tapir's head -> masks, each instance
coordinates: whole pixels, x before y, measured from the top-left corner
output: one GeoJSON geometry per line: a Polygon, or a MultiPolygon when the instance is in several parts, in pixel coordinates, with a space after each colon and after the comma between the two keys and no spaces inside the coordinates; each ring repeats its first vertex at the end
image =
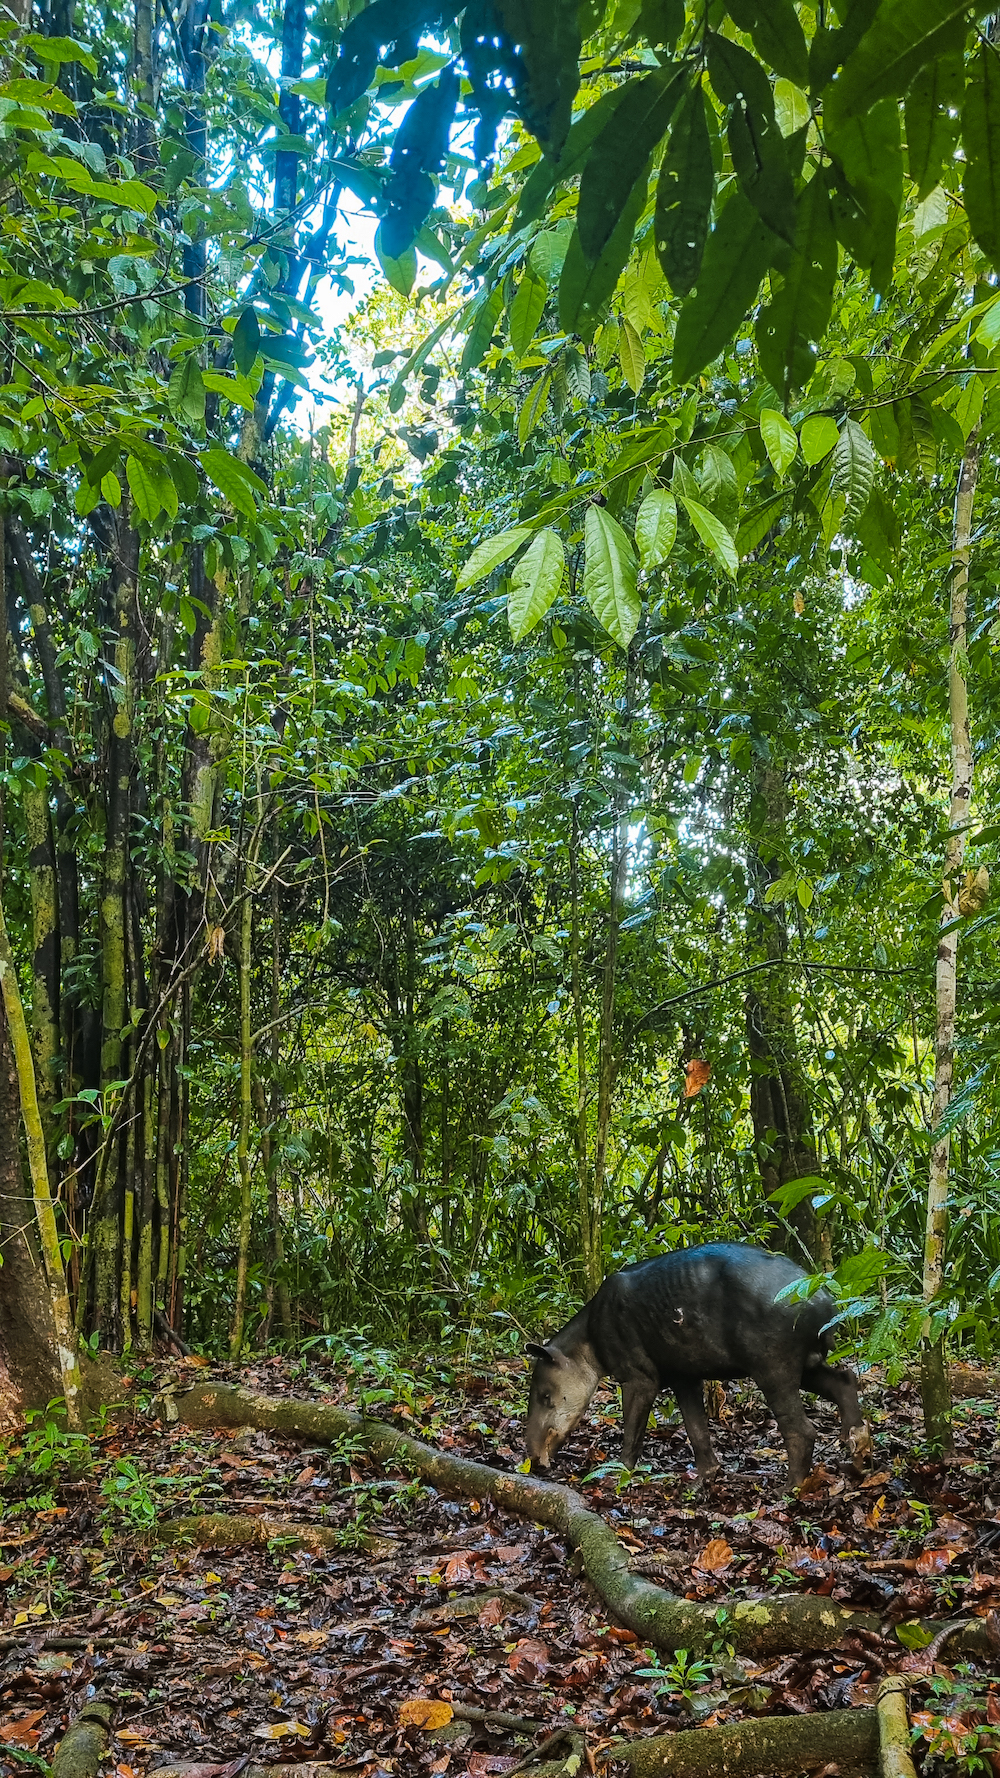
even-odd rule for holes
{"type": "Polygon", "coordinates": [[[529,1344],[527,1350],[536,1360],[530,1384],[528,1415],[525,1430],[525,1442],[532,1470],[548,1470],[555,1454],[580,1422],[595,1392],[600,1376],[589,1347],[577,1354],[569,1356],[553,1347],[529,1344]]]}

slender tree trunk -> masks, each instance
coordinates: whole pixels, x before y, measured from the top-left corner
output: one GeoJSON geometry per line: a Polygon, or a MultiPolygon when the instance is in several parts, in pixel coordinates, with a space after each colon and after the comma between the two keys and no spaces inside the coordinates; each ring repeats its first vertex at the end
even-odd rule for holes
{"type": "Polygon", "coordinates": [[[251,1010],[251,989],[253,910],[256,867],[261,831],[258,825],[247,855],[244,891],[240,915],[239,977],[240,999],[240,1110],[237,1151],[241,1191],[236,1288],[230,1354],[235,1361],[243,1350],[246,1313],[246,1291],[252,1223],[252,1178],[250,1162],[250,1141],[253,1101],[253,1040],[251,1010]]]}
{"type": "Polygon", "coordinates": [[[31,1004],[33,1049],[37,1086],[48,1153],[54,1155],[53,1105],[56,1097],[56,1074],[60,1045],[59,1002],[60,957],[59,952],[57,872],[46,772],[40,770],[41,783],[26,784],[23,796],[27,834],[33,933],[32,1000],[31,1004]]]}
{"type": "MultiPolygon", "coordinates": [[[[777,966],[761,975],[746,999],[746,1023],[750,1068],[750,1103],[762,1185],[767,1196],[792,1180],[816,1175],[817,1164],[807,1086],[800,1061],[793,1009],[781,964],[787,952],[788,938],[782,907],[766,901],[767,888],[781,875],[777,860],[783,852],[788,808],[783,768],[777,763],[761,761],[756,782],[764,813],[762,829],[750,850],[750,868],[756,894],[747,921],[748,952],[752,962],[769,961],[777,966]]],[[[788,1245],[793,1257],[824,1264],[829,1257],[825,1233],[821,1232],[808,1196],[787,1214],[792,1233],[788,1245]]]]}
{"type": "Polygon", "coordinates": [[[133,75],[135,95],[137,103],[134,118],[134,156],[137,170],[141,174],[148,171],[156,164],[157,156],[154,115],[155,107],[154,62],[154,29],[153,0],[135,0],[133,55],[133,75]]]}
{"type": "MultiPolygon", "coordinates": [[[[950,594],[949,700],[951,775],[949,832],[944,865],[944,894],[941,921],[943,928],[936,955],[936,996],[935,1069],[932,1115],[933,1130],[938,1131],[952,1097],[959,933],[955,923],[973,785],[973,760],[967,686],[967,604],[973,511],[979,464],[979,442],[975,432],[967,443],[956,494],[953,531],[953,569],[950,594]]],[[[929,1170],[922,1293],[929,1310],[944,1290],[950,1149],[950,1133],[946,1130],[932,1141],[929,1170]]],[[[947,1450],[952,1444],[950,1386],[945,1362],[943,1332],[933,1332],[928,1314],[921,1355],[921,1391],[927,1439],[947,1450]]]]}
{"type": "Polygon", "coordinates": [[[580,1245],[587,1292],[592,1295],[600,1286],[603,1271],[599,1246],[594,1237],[588,1145],[588,1122],[589,1088],[585,1013],[581,965],[580,840],[578,807],[574,800],[571,822],[570,851],[570,888],[571,892],[570,935],[571,994],[574,1018],[576,1093],[574,1129],[580,1245]]]}
{"type": "Polygon", "coordinates": [[[83,1420],[82,1388],[75,1333],[49,1181],[43,1129],[37,1097],[31,1047],[6,928],[3,906],[0,900],[0,988],[14,1056],[36,1218],[51,1305],[68,1425],[80,1428],[83,1420]]]}
{"type": "MultiPolygon", "coordinates": [[[[110,714],[107,755],[106,828],[100,898],[103,997],[102,1012],[101,1081],[103,1093],[124,1075],[123,1031],[128,1000],[127,887],[133,745],[139,537],[130,522],[125,499],[110,530],[111,574],[114,591],[116,632],[113,654],[114,678],[109,688],[110,714]]],[[[107,1348],[118,1352],[129,1330],[122,1322],[122,1265],[130,1263],[130,1251],[123,1248],[128,1149],[124,1127],[104,1151],[91,1218],[94,1259],[94,1321],[107,1348]]]]}

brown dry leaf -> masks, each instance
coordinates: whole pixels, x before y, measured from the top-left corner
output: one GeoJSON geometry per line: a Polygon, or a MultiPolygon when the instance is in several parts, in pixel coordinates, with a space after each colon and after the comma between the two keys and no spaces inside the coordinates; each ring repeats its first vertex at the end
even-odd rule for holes
{"type": "Polygon", "coordinates": [[[956,1551],[941,1548],[923,1551],[916,1561],[916,1569],[919,1574],[924,1575],[943,1572],[954,1558],[956,1551]]]}
{"type": "Polygon", "coordinates": [[[296,1476],[295,1481],[296,1485],[308,1485],[314,1480],[318,1472],[314,1467],[307,1466],[296,1476]]]}
{"type": "Polygon", "coordinates": [[[547,1645],[538,1639],[522,1638],[508,1656],[508,1666],[514,1674],[530,1683],[537,1680],[547,1671],[549,1664],[549,1650],[547,1645]]]}
{"type": "Polygon", "coordinates": [[[474,1576],[468,1553],[461,1552],[448,1559],[443,1572],[445,1580],[450,1586],[472,1581],[474,1576]]]}
{"type": "Polygon", "coordinates": [[[751,1534],[753,1538],[769,1547],[775,1547],[789,1540],[789,1527],[766,1519],[749,1520],[746,1525],[747,1532],[751,1534]]]}
{"type": "Polygon", "coordinates": [[[499,1546],[491,1553],[494,1561],[507,1566],[522,1561],[528,1552],[528,1546],[523,1543],[517,1545],[499,1546]]]}
{"type": "Polygon", "coordinates": [[[513,1608],[511,1602],[499,1596],[494,1596],[487,1600],[478,1616],[480,1626],[484,1628],[491,1628],[500,1624],[513,1608]]]}
{"type": "Polygon", "coordinates": [[[689,1098],[698,1094],[710,1078],[711,1072],[711,1064],[701,1059],[693,1059],[684,1064],[685,1080],[684,1097],[689,1098]]]}
{"type": "Polygon", "coordinates": [[[149,1731],[146,1732],[124,1728],[115,1731],[115,1739],[119,1742],[134,1747],[144,1749],[152,1745],[149,1731]]]}
{"type": "Polygon", "coordinates": [[[36,1726],[44,1719],[47,1712],[43,1709],[29,1712],[5,1724],[0,1727],[0,1740],[10,1745],[32,1748],[37,1742],[41,1732],[36,1726]]]}
{"type": "Polygon", "coordinates": [[[398,1707],[398,1719],[401,1724],[413,1726],[423,1729],[437,1729],[443,1727],[453,1719],[454,1712],[451,1704],[445,1700],[419,1697],[406,1700],[398,1707]]]}
{"type": "Polygon", "coordinates": [[[801,591],[796,590],[793,596],[793,608],[796,615],[802,615],[805,608],[805,602],[801,591]]]}
{"type": "Polygon", "coordinates": [[[734,1558],[733,1548],[723,1539],[712,1539],[695,1559],[694,1566],[703,1572],[714,1573],[721,1572],[731,1564],[734,1558]]]}
{"type": "Polygon", "coordinates": [[[519,1763],[516,1755],[502,1755],[485,1752],[471,1752],[468,1757],[468,1772],[471,1778],[491,1778],[491,1775],[506,1773],[519,1763]]]}

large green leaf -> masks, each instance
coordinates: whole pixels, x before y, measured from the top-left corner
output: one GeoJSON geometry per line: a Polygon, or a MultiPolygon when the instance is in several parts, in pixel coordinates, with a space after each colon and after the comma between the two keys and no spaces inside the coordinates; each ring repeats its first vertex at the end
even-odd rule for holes
{"type": "Polygon", "coordinates": [[[542,215],[550,192],[556,184],[580,174],[593,145],[624,95],[625,87],[618,87],[600,96],[571,127],[558,159],[543,158],[533,169],[524,187],[514,219],[512,232],[517,233],[520,228],[542,215]]]}
{"type": "Polygon", "coordinates": [[[962,136],[966,159],[962,188],[970,229],[979,247],[996,268],[1000,265],[1000,64],[995,47],[985,42],[980,44],[969,70],[962,113],[962,136]]]}
{"type": "Polygon", "coordinates": [[[628,260],[634,231],[646,200],[646,180],[644,176],[635,182],[620,219],[595,265],[588,262],[582,248],[578,230],[574,230],[563,266],[559,289],[560,322],[567,332],[575,332],[588,341],[592,338],[602,311],[613,293],[620,274],[628,260]]]}
{"type": "Polygon", "coordinates": [[[798,441],[794,430],[786,418],[777,410],[765,407],[760,410],[759,420],[762,439],[770,462],[779,478],[783,476],[794,460],[798,450],[798,441]]]}
{"type": "Polygon", "coordinates": [[[834,495],[843,495],[846,501],[845,517],[854,518],[863,511],[871,495],[874,477],[875,459],[871,443],[859,424],[850,418],[846,418],[832,455],[830,491],[834,495]]]}
{"type": "Polygon", "coordinates": [[[726,572],[735,579],[738,571],[739,559],[732,535],[719,519],[700,502],[682,494],[681,501],[697,533],[726,572]]]}
{"type": "Polygon", "coordinates": [[[647,572],[663,563],[669,555],[675,541],[677,528],[677,511],[675,498],[671,490],[655,487],[644,498],[637,513],[635,525],[635,539],[642,568],[647,572]]]}
{"type": "Polygon", "coordinates": [[[135,507],[142,519],[149,523],[153,523],[161,511],[163,504],[157,483],[146,466],[137,456],[130,454],[126,460],[126,475],[135,507]]]}
{"type": "Polygon", "coordinates": [[[189,425],[200,425],[204,422],[206,399],[206,389],[201,370],[194,355],[189,353],[174,367],[169,380],[167,393],[168,405],[175,418],[184,419],[189,425]]]}
{"type": "Polygon", "coordinates": [[[571,122],[573,100],[580,84],[580,0],[546,0],[542,6],[535,0],[493,0],[493,8],[509,41],[515,103],[526,126],[548,152],[557,156],[566,141],[571,122]]]}
{"type": "Polygon", "coordinates": [[[517,525],[485,540],[473,552],[459,573],[456,583],[456,590],[461,591],[475,584],[507,560],[531,534],[531,526],[517,525]]]}
{"type": "Polygon", "coordinates": [[[620,323],[619,350],[619,360],[625,381],[637,395],[642,387],[646,371],[646,354],[642,339],[627,318],[623,316],[620,323]]]}
{"type": "Polygon", "coordinates": [[[855,531],[859,541],[878,566],[886,573],[892,573],[896,565],[901,542],[901,526],[898,516],[877,485],[872,491],[868,504],[855,522],[855,531]]]}
{"type": "Polygon", "coordinates": [[[768,498],[749,512],[741,525],[736,538],[736,548],[740,558],[750,554],[764,539],[780,519],[787,505],[787,494],[782,494],[768,498]]]}
{"type": "Polygon", "coordinates": [[[918,200],[922,201],[938,183],[944,166],[953,156],[963,92],[963,57],[961,51],[939,56],[919,73],[907,93],[905,105],[905,121],[909,176],[916,186],[918,200]]]}
{"type": "Polygon", "coordinates": [[[808,51],[803,31],[792,0],[728,0],[728,12],[739,29],[749,34],[762,60],[802,89],[808,85],[809,74],[808,51]]]}
{"type": "Polygon", "coordinates": [[[594,264],[599,258],[616,227],[637,181],[644,179],[650,156],[665,132],[684,90],[682,70],[667,66],[629,83],[613,116],[592,147],[581,177],[576,224],[585,259],[594,264]]]}
{"type": "Polygon", "coordinates": [[[826,146],[834,159],[843,170],[852,186],[863,191],[871,184],[884,188],[897,212],[901,201],[904,175],[898,104],[890,100],[882,100],[862,117],[851,117],[842,122],[831,123],[826,132],[826,146]]]}
{"type": "Polygon", "coordinates": [[[261,346],[261,331],[257,315],[252,305],[248,305],[241,312],[232,336],[233,358],[237,369],[244,377],[249,375],[261,346]]]}
{"type": "Polygon", "coordinates": [[[503,307],[503,286],[498,284],[485,298],[477,310],[462,353],[461,368],[463,374],[478,365],[487,351],[503,307]]]}
{"type": "Polygon", "coordinates": [[[596,616],[609,635],[623,648],[627,648],[636,630],[641,612],[641,603],[636,589],[637,573],[636,557],[628,537],[614,518],[601,507],[592,505],[587,508],[585,523],[585,560],[583,591],[596,616]]]}
{"type": "Polygon", "coordinates": [[[247,465],[221,448],[211,448],[200,453],[200,461],[210,479],[234,509],[251,519],[256,517],[256,507],[253,495],[254,491],[267,495],[266,485],[247,465]]]}
{"type": "Polygon", "coordinates": [[[509,309],[509,325],[511,346],[517,358],[523,358],[528,351],[544,309],[548,291],[545,281],[528,267],[525,271],[518,285],[509,309]]]}
{"type": "Polygon", "coordinates": [[[684,100],[673,127],[658,181],[654,227],[656,249],[662,269],[676,296],[686,297],[697,282],[708,232],[715,179],[710,140],[706,123],[704,94],[700,79],[684,100]]]}
{"type": "Polygon", "coordinates": [[[531,631],[549,608],[558,593],[565,569],[565,558],[562,540],[555,531],[548,528],[539,531],[513,571],[508,599],[508,615],[513,641],[519,641],[531,631]]]}
{"type": "Polygon", "coordinates": [[[814,343],[822,338],[829,320],[837,268],[837,248],[828,190],[822,173],[817,173],[799,197],[795,248],[770,304],[757,316],[756,335],[762,366],[773,386],[787,398],[791,389],[804,386],[812,375],[816,359],[814,343]]]}
{"type": "Polygon", "coordinates": [[[771,229],[791,244],[795,227],[795,190],[785,142],[777,123],[772,90],[764,68],[741,46],[710,32],[707,64],[712,84],[720,98],[731,107],[728,134],[733,164],[745,194],[771,229]]]}
{"type": "Polygon", "coordinates": [[[517,423],[517,432],[519,443],[523,446],[544,412],[554,368],[550,365],[540,375],[527,393],[518,412],[517,423]]]}
{"type": "Polygon", "coordinates": [[[969,0],[882,0],[870,25],[825,96],[825,111],[830,121],[863,115],[882,97],[896,97],[905,94],[917,72],[940,55],[954,50],[964,37],[965,24],[971,10],[969,0]]]}
{"type": "Polygon", "coordinates": [[[778,241],[741,190],[736,189],[728,199],[708,239],[696,292],[682,305],[676,328],[673,355],[673,377],[678,384],[688,381],[723,352],[753,302],[778,241]]]}

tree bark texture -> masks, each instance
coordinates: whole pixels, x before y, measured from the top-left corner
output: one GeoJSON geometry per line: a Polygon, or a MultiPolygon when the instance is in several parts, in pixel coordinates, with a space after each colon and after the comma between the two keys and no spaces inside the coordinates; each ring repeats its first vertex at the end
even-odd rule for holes
{"type": "MultiPolygon", "coordinates": [[[[953,531],[953,569],[950,594],[948,674],[951,778],[948,838],[944,866],[942,929],[936,956],[935,999],[935,1067],[932,1113],[932,1128],[938,1131],[952,1098],[959,938],[957,905],[973,786],[973,760],[967,684],[967,605],[973,512],[979,462],[978,438],[974,432],[967,443],[956,492],[953,531]]],[[[950,1132],[945,1130],[933,1140],[930,1154],[924,1252],[923,1297],[929,1307],[942,1292],[945,1275],[950,1148],[950,1132]]],[[[951,1443],[951,1404],[942,1336],[932,1340],[925,1335],[921,1356],[921,1388],[926,1434],[931,1441],[946,1449],[951,1443]]]]}
{"type": "Polygon", "coordinates": [[[747,1720],[709,1729],[687,1730],[614,1746],[614,1756],[627,1762],[634,1778],[756,1778],[761,1773],[799,1778],[801,1774],[834,1765],[841,1778],[868,1778],[879,1742],[875,1710],[859,1709],[747,1720]]]}
{"type": "MultiPolygon", "coordinates": [[[[584,1570],[606,1606],[620,1622],[659,1649],[700,1652],[710,1648],[719,1631],[717,1601],[704,1605],[678,1597],[631,1571],[627,1554],[608,1525],[572,1489],[448,1454],[380,1422],[320,1402],[272,1398],[231,1385],[203,1382],[182,1393],[166,1392],[160,1399],[161,1417],[199,1426],[251,1427],[329,1441],[355,1434],[382,1463],[402,1465],[438,1489],[467,1498],[488,1498],[505,1511],[557,1529],[581,1558],[584,1570]]],[[[724,1634],[737,1652],[761,1658],[792,1650],[818,1650],[837,1646],[846,1634],[862,1629],[877,1631],[882,1621],[878,1614],[848,1609],[826,1598],[803,1593],[737,1601],[730,1606],[724,1634]]],[[[948,1652],[989,1653],[985,1623],[974,1619],[967,1629],[955,1634],[948,1652]]]]}
{"type": "MultiPolygon", "coordinates": [[[[23,1122],[37,1229],[41,1244],[57,1356],[68,1425],[78,1428],[83,1423],[82,1385],[72,1317],[49,1180],[44,1135],[37,1097],[31,1046],[3,912],[0,902],[0,991],[13,1053],[21,1118],[23,1122]]],[[[17,1125],[0,1128],[5,1144],[16,1143],[17,1125]]]]}
{"type": "MultiPolygon", "coordinates": [[[[793,1009],[781,967],[765,971],[748,994],[745,1005],[750,1072],[750,1105],[762,1184],[767,1196],[789,1181],[817,1173],[817,1161],[807,1087],[799,1056],[793,1009]]],[[[769,761],[758,764],[756,788],[761,812],[760,832],[751,850],[750,864],[755,893],[754,904],[747,917],[750,961],[783,962],[789,944],[782,906],[765,902],[768,888],[781,874],[778,862],[788,817],[788,799],[782,765],[769,761]]],[[[807,1198],[785,1218],[791,1226],[786,1243],[793,1259],[820,1264],[826,1259],[812,1205],[807,1198]]]]}
{"type": "Polygon", "coordinates": [[[42,1408],[62,1391],[50,1301],[38,1246],[33,1205],[23,1183],[20,1140],[20,1103],[16,1071],[6,1016],[0,1001],[0,1244],[4,1256],[0,1279],[0,1429],[7,1432],[22,1423],[26,1410],[42,1408]]]}

